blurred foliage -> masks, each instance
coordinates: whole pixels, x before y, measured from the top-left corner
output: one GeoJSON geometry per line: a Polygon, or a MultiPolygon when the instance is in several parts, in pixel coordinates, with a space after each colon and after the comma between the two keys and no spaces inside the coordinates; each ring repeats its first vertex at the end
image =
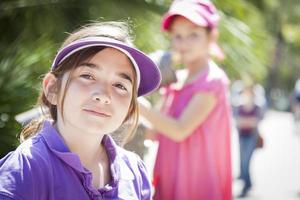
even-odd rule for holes
{"type": "MultiPolygon", "coordinates": [[[[81,0],[1,0],[0,5],[0,27],[1,31],[0,44],[0,139],[0,158],[18,144],[16,136],[20,131],[21,126],[14,119],[15,115],[33,107],[39,92],[41,77],[49,68],[57,50],[67,34],[82,25],[96,20],[107,21],[111,20],[126,21],[131,25],[135,38],[135,45],[147,53],[160,49],[168,49],[169,45],[167,34],[161,32],[160,24],[162,15],[169,7],[171,0],[81,0]]],[[[214,0],[215,5],[219,8],[222,19],[220,23],[220,44],[226,55],[226,60],[220,63],[227,72],[232,80],[250,77],[255,81],[265,84],[273,68],[274,54],[279,34],[283,40],[282,59],[279,59],[280,65],[277,69],[277,85],[287,89],[292,88],[294,81],[299,75],[299,67],[300,35],[299,21],[300,17],[300,7],[297,3],[298,0],[287,0],[283,2],[279,0],[214,0]]]]}
{"type": "Polygon", "coordinates": [[[266,67],[268,54],[270,43],[264,26],[263,15],[251,4],[241,0],[229,1],[231,0],[225,0],[221,1],[217,1],[216,6],[221,9],[221,14],[222,20],[220,23],[220,42],[228,58],[222,63],[225,67],[231,79],[243,79],[249,76],[255,80],[260,82],[266,77],[266,67]]]}
{"type": "Polygon", "coordinates": [[[259,10],[263,14],[267,32],[271,41],[271,48],[269,53],[268,70],[267,78],[265,80],[267,85],[266,86],[268,90],[272,90],[272,88],[277,88],[289,91],[293,88],[296,79],[300,79],[300,72],[299,59],[297,55],[299,55],[300,45],[300,5],[298,0],[287,0],[283,1],[279,0],[247,0],[251,3],[256,6],[259,10]]]}

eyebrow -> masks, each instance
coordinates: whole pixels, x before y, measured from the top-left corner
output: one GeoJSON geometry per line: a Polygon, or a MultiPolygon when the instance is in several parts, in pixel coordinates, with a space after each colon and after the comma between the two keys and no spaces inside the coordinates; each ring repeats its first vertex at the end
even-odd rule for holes
{"type": "MultiPolygon", "coordinates": [[[[101,67],[97,65],[92,63],[85,62],[83,63],[82,63],[78,66],[85,66],[93,69],[97,69],[101,68],[101,67]]],[[[131,82],[132,84],[133,82],[133,81],[131,77],[126,73],[122,72],[118,72],[117,74],[118,76],[131,82]]]]}

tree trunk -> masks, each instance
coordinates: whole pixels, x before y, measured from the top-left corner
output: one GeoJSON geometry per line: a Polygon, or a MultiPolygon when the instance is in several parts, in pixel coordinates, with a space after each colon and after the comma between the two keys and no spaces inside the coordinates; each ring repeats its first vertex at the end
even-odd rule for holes
{"type": "Polygon", "coordinates": [[[278,86],[278,73],[282,58],[283,53],[285,46],[285,42],[282,34],[280,30],[277,34],[276,39],[276,41],[274,53],[272,57],[271,63],[268,75],[267,86],[266,90],[267,98],[270,108],[274,106],[274,103],[271,97],[271,93],[272,89],[278,86]]]}

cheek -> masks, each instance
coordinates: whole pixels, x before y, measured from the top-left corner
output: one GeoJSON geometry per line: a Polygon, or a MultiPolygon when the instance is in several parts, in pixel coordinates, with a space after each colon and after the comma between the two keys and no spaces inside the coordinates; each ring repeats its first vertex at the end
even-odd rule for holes
{"type": "Polygon", "coordinates": [[[210,45],[210,42],[207,38],[202,38],[199,42],[198,44],[200,44],[198,45],[205,49],[208,49],[210,45]]]}
{"type": "Polygon", "coordinates": [[[132,99],[124,99],[123,104],[122,102],[124,110],[126,110],[126,113],[128,111],[130,106],[131,100],[132,99]]]}
{"type": "Polygon", "coordinates": [[[124,97],[119,99],[118,98],[117,107],[114,109],[116,109],[116,113],[118,113],[123,120],[124,120],[127,115],[129,111],[131,101],[131,97],[130,100],[128,97],[124,97]]]}
{"type": "Polygon", "coordinates": [[[75,82],[72,82],[72,80],[67,89],[63,89],[59,96],[59,103],[61,108],[62,102],[64,104],[64,109],[66,109],[69,107],[71,107],[79,103],[80,103],[80,99],[87,96],[87,94],[85,94],[85,91],[87,91],[87,88],[84,88],[75,82]],[[64,97],[64,102],[61,101],[63,100],[63,95],[64,97]],[[65,92],[65,96],[64,94],[65,92]]]}
{"type": "Polygon", "coordinates": [[[175,51],[180,51],[180,50],[182,46],[183,45],[181,45],[178,43],[174,43],[176,42],[172,43],[172,49],[175,51]]]}
{"type": "Polygon", "coordinates": [[[201,55],[206,55],[209,51],[209,45],[207,43],[203,43],[204,42],[200,43],[195,43],[191,44],[190,48],[193,50],[194,54],[196,54],[200,56],[201,55]]]}

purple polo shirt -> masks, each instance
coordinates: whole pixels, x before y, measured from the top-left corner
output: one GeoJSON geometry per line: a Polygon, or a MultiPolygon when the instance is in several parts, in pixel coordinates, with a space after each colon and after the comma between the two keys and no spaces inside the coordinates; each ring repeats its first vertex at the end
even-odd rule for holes
{"type": "Polygon", "coordinates": [[[85,200],[90,199],[94,200],[107,199],[127,199],[125,200],[147,199],[151,198],[151,188],[147,172],[143,163],[136,154],[125,150],[117,145],[110,136],[105,135],[102,141],[108,153],[112,178],[111,182],[102,188],[97,189],[92,186],[92,173],[83,167],[78,156],[70,151],[56,130],[49,121],[45,121],[42,130],[35,136],[25,141],[15,150],[0,160],[0,199],[33,200],[85,200]]]}

